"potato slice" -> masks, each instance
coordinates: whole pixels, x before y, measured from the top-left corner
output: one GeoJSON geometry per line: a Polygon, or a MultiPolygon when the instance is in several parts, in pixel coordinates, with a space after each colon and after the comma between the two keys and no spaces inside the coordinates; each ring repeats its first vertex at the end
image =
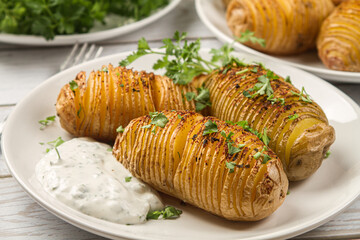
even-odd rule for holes
{"type": "Polygon", "coordinates": [[[275,211],[283,202],[288,188],[288,181],[281,162],[274,153],[261,142],[258,137],[235,125],[230,125],[213,117],[203,117],[199,114],[187,111],[165,111],[156,114],[162,114],[169,120],[163,128],[152,124],[152,118],[148,115],[132,120],[123,133],[119,133],[114,144],[113,155],[133,174],[158,190],[183,200],[207,211],[231,220],[238,220],[255,221],[265,218],[275,211]],[[214,122],[217,126],[217,132],[203,135],[208,121],[214,122]],[[229,153],[231,147],[239,148],[237,153],[229,153]],[[152,128],[156,127],[155,134],[152,128]],[[136,164],[145,162],[148,164],[136,164]],[[157,175],[160,177],[148,177],[157,175]]]}
{"type": "Polygon", "coordinates": [[[250,91],[258,82],[258,78],[267,74],[269,70],[265,69],[261,66],[254,65],[250,65],[245,67],[233,67],[224,74],[220,71],[215,71],[204,81],[205,85],[210,90],[210,100],[212,104],[210,111],[210,115],[217,117],[223,120],[227,120],[235,122],[239,121],[246,120],[253,129],[261,133],[266,129],[267,134],[270,138],[269,146],[278,156],[282,160],[285,171],[290,181],[301,180],[307,178],[317,170],[330,146],[335,141],[335,133],[333,127],[330,126],[326,117],[320,106],[311,100],[307,102],[305,93],[300,94],[300,91],[290,84],[285,82],[283,78],[273,79],[269,82],[273,90],[273,98],[283,99],[283,105],[279,100],[276,102],[271,102],[266,95],[259,95],[255,97],[246,97],[243,91],[250,91]],[[241,74],[235,73],[245,70],[248,70],[241,74]]]}
{"type": "Polygon", "coordinates": [[[322,23],[327,16],[333,11],[334,6],[331,0],[289,0],[285,1],[281,0],[232,0],[227,6],[227,11],[226,18],[228,26],[233,34],[239,38],[246,30],[253,32],[256,37],[264,39],[266,44],[264,47],[257,43],[250,41],[243,43],[250,47],[263,52],[279,55],[287,55],[300,53],[315,47],[316,39],[322,23]]]}

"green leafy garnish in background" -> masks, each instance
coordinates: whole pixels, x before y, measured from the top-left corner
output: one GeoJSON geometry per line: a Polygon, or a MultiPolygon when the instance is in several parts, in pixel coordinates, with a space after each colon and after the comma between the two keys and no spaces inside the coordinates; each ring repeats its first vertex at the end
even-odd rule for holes
{"type": "Polygon", "coordinates": [[[47,40],[52,39],[57,35],[62,35],[80,33],[88,33],[94,26],[95,22],[106,24],[106,16],[113,14],[136,20],[139,20],[152,14],[155,10],[168,4],[170,0],[31,0],[0,0],[0,32],[15,34],[38,35],[42,36],[47,40]]]}

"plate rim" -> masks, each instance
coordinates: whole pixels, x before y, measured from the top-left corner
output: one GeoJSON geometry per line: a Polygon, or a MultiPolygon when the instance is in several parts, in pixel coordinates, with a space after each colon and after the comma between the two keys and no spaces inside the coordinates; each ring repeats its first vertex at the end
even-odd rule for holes
{"type": "MultiPolygon", "coordinates": [[[[234,45],[235,48],[239,50],[256,56],[265,58],[269,60],[299,68],[312,73],[318,76],[327,80],[335,82],[348,83],[360,83],[360,72],[356,72],[340,71],[329,69],[325,69],[309,66],[280,59],[274,56],[269,55],[256,50],[246,46],[238,42],[235,42],[234,45]],[[338,80],[341,78],[350,78],[352,79],[338,80]]],[[[234,42],[232,38],[223,33],[215,26],[211,22],[203,9],[202,5],[204,1],[211,5],[215,0],[195,0],[195,5],[196,11],[203,24],[219,39],[223,42],[228,43],[234,42]]]]}
{"type": "Polygon", "coordinates": [[[117,27],[100,31],[84,33],[80,33],[68,35],[56,35],[53,40],[47,41],[44,37],[35,35],[15,34],[4,33],[0,33],[0,42],[5,43],[17,45],[32,46],[62,46],[71,45],[76,43],[95,42],[103,40],[109,39],[127,34],[142,28],[150,24],[163,17],[172,11],[182,0],[170,0],[169,4],[160,9],[149,16],[138,21],[132,22],[132,23],[117,27]]]}
{"type": "MultiPolygon", "coordinates": [[[[8,156],[8,150],[6,140],[10,134],[7,125],[5,125],[1,141],[1,145],[6,163],[12,175],[29,196],[33,199],[49,212],[69,223],[86,231],[105,237],[114,237],[118,239],[127,238],[129,237],[135,239],[145,239],[131,232],[126,232],[127,236],[112,235],[109,233],[93,226],[89,226],[82,222],[80,222],[75,219],[68,216],[62,212],[59,212],[55,209],[51,208],[51,203],[47,202],[38,194],[32,191],[28,185],[24,180],[14,169],[8,156]]],[[[302,227],[296,226],[278,231],[275,233],[268,233],[258,237],[251,237],[247,239],[263,239],[293,237],[311,230],[323,224],[342,212],[352,203],[355,201],[360,194],[360,188],[357,193],[346,199],[345,203],[332,209],[331,213],[327,212],[323,213],[321,216],[317,218],[302,224],[302,227]],[[320,217],[320,222],[316,220],[320,217]]],[[[52,83],[62,75],[68,75],[68,73],[92,64],[101,62],[110,61],[113,59],[121,59],[118,57],[123,57],[131,53],[133,51],[128,51],[106,56],[78,65],[56,74],[50,77],[35,88],[22,99],[13,110],[9,116],[8,120],[12,120],[15,113],[34,95],[41,89],[52,83]]],[[[326,85],[341,96],[341,97],[347,101],[356,112],[358,117],[360,117],[360,106],[353,100],[343,92],[331,84],[312,74],[300,69],[285,65],[283,67],[291,69],[306,75],[309,75],[326,85]]],[[[201,50],[208,52],[209,48],[201,48],[201,50]]],[[[252,56],[251,54],[245,53],[238,53],[240,54],[252,56]]],[[[266,60],[270,62],[272,60],[266,60]]]]}

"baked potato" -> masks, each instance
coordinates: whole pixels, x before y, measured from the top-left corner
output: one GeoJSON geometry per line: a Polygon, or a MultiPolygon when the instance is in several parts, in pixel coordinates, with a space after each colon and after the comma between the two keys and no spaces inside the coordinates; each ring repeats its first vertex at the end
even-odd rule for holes
{"type": "Polygon", "coordinates": [[[240,37],[246,30],[254,32],[254,36],[265,40],[266,44],[265,47],[249,41],[244,43],[247,46],[266,53],[278,55],[288,55],[300,53],[316,47],[316,38],[320,29],[322,22],[333,10],[334,6],[331,0],[288,0],[284,1],[280,0],[232,0],[229,4],[227,8],[226,18],[228,26],[234,36],[240,37]]]}
{"type": "Polygon", "coordinates": [[[240,220],[253,221],[265,218],[275,211],[284,201],[288,188],[288,181],[280,161],[273,151],[269,149],[254,135],[235,125],[230,125],[213,117],[204,117],[200,114],[188,111],[163,111],[137,118],[131,121],[122,133],[117,136],[113,149],[114,156],[136,177],[149,184],[156,189],[180,199],[212,213],[230,220],[240,220]],[[160,120],[159,116],[167,121],[160,127],[155,124],[160,120]],[[213,131],[208,131],[210,126],[213,131]]]}
{"type": "Polygon", "coordinates": [[[197,79],[194,84],[198,85],[205,84],[205,87],[209,89],[212,106],[209,114],[223,120],[227,120],[235,122],[244,120],[248,121],[248,125],[260,134],[266,131],[266,135],[270,138],[269,146],[277,155],[281,160],[288,178],[291,181],[301,180],[306,178],[313,174],[320,166],[324,157],[330,146],[335,141],[335,135],[334,128],[330,126],[326,117],[320,106],[310,99],[304,90],[300,91],[281,77],[260,65],[252,65],[242,66],[230,65],[221,70],[216,70],[211,74],[197,79]],[[271,93],[263,94],[268,91],[271,93]]]}
{"type": "Polygon", "coordinates": [[[133,119],[146,114],[155,110],[160,111],[166,109],[184,109],[195,110],[195,105],[194,101],[188,101],[184,100],[184,96],[188,91],[195,92],[197,91],[189,85],[175,85],[171,79],[151,73],[133,71],[122,67],[114,68],[111,64],[107,66],[103,66],[101,70],[91,72],[87,81],[85,72],[80,72],[73,81],[63,87],[59,93],[56,105],[56,110],[62,127],[74,136],[84,136],[91,137],[100,141],[111,142],[115,140],[117,134],[116,129],[120,126],[125,126],[133,119]]]}
{"type": "Polygon", "coordinates": [[[317,42],[318,55],[326,67],[334,70],[345,71],[360,72],[360,1],[356,0],[350,0],[344,2],[337,6],[335,10],[323,23],[317,42]]]}
{"type": "Polygon", "coordinates": [[[338,5],[343,2],[348,1],[346,0],[332,0],[335,5],[338,5]]]}

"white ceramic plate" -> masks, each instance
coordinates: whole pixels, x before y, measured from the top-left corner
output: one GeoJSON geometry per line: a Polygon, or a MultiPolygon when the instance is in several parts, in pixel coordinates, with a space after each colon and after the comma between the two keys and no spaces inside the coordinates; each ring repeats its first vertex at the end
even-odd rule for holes
{"type": "MultiPolygon", "coordinates": [[[[318,76],[331,81],[338,82],[360,83],[360,72],[348,72],[331,70],[326,68],[318,57],[316,51],[309,52],[294,56],[271,56],[253,49],[237,42],[233,45],[239,50],[259,56],[264,59],[271,60],[297,67],[310,72],[318,76]]],[[[217,38],[224,42],[231,43],[234,41],[233,36],[226,22],[226,11],[224,6],[222,0],[196,0],[195,4],[198,15],[207,28],[215,34],[217,38]]]]}
{"type": "MultiPolygon", "coordinates": [[[[290,193],[281,207],[272,215],[266,219],[255,223],[245,223],[228,221],[191,206],[182,206],[179,200],[167,197],[164,203],[172,205],[183,210],[181,217],[175,220],[150,221],[145,224],[129,226],[116,224],[93,218],[76,211],[62,204],[45,192],[37,181],[33,178],[35,166],[44,153],[45,147],[38,143],[54,140],[59,136],[69,140],[71,136],[61,129],[58,122],[42,131],[37,121],[56,114],[54,104],[62,86],[72,80],[79,71],[83,70],[88,71],[99,68],[102,64],[112,63],[116,66],[129,52],[96,59],[72,68],[55,75],[36,88],[22,101],[18,104],[9,117],[2,136],[2,147],[7,163],[12,174],[28,194],[45,208],[54,214],[68,222],[81,228],[99,235],[114,238],[151,239],[202,239],[207,240],[218,239],[253,239],[288,238],[310,230],[324,223],[349,205],[360,194],[360,161],[358,152],[360,145],[358,138],[360,134],[360,109],[351,99],[330,84],[307,72],[288,66],[283,66],[268,60],[263,61],[265,66],[284,76],[289,75],[295,86],[299,87],[304,86],[309,94],[322,106],[330,121],[331,125],[335,127],[337,140],[331,148],[331,155],[314,175],[305,181],[291,184],[290,193]]],[[[135,69],[150,71],[153,63],[157,60],[157,56],[149,55],[138,60],[132,65],[135,69]]],[[[259,61],[258,57],[242,54],[235,54],[240,58],[244,58],[249,61],[259,61]]],[[[205,57],[207,51],[202,51],[205,57]]]]}
{"type": "Polygon", "coordinates": [[[100,26],[93,30],[88,33],[67,35],[58,35],[52,40],[48,41],[41,36],[21,35],[0,33],[0,42],[4,42],[14,44],[32,45],[41,46],[46,46],[69,45],[74,44],[77,42],[81,43],[86,42],[93,42],[108,39],[117,36],[123,35],[132,32],[141,28],[157,20],[165,15],[175,8],[179,4],[181,0],[170,0],[169,4],[163,8],[160,9],[153,14],[141,20],[118,27],[110,28],[112,29],[103,30],[101,29],[105,28],[100,26]]]}

